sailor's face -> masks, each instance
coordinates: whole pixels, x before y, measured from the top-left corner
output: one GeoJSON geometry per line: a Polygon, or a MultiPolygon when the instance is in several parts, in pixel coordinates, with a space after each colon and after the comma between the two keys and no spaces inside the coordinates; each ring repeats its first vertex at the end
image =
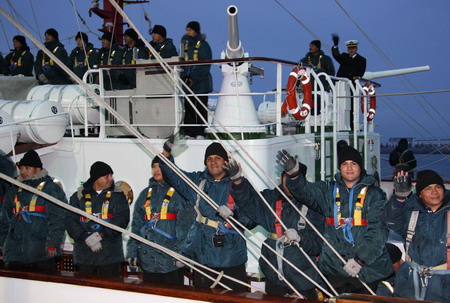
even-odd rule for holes
{"type": "Polygon", "coordinates": [[[78,47],[80,48],[83,47],[83,43],[84,44],[82,39],[80,38],[79,37],[76,41],[77,48],[78,47]]]}
{"type": "Polygon", "coordinates": [[[319,52],[319,48],[315,45],[314,44],[310,44],[309,48],[309,52],[313,54],[317,53],[319,52]]]}
{"type": "Polygon", "coordinates": [[[348,47],[347,49],[350,56],[351,56],[355,55],[357,51],[357,47],[348,47]]]}
{"type": "Polygon", "coordinates": [[[347,160],[341,164],[340,169],[341,174],[344,181],[350,183],[355,182],[360,178],[361,170],[360,166],[356,162],[349,160],[347,160]]]}
{"type": "Polygon", "coordinates": [[[18,50],[19,49],[23,46],[22,43],[14,39],[13,38],[13,43],[14,49],[18,50]]]}
{"type": "Polygon", "coordinates": [[[161,169],[159,163],[154,163],[152,167],[152,172],[153,178],[154,178],[156,182],[160,182],[164,181],[161,169]]]}
{"type": "Polygon", "coordinates": [[[161,35],[157,33],[153,33],[151,34],[152,38],[152,41],[156,43],[160,43],[164,41],[163,35],[162,37],[161,35]]]}
{"type": "Polygon", "coordinates": [[[425,205],[432,209],[434,211],[439,208],[442,203],[443,203],[444,195],[444,189],[441,185],[437,184],[431,184],[423,189],[420,193],[420,197],[423,201],[425,205]]]}
{"type": "Polygon", "coordinates": [[[113,180],[113,174],[108,174],[101,177],[94,181],[94,188],[97,190],[102,190],[107,189],[111,187],[114,181],[113,180]]]}
{"type": "Polygon", "coordinates": [[[106,39],[102,39],[101,42],[103,48],[108,49],[110,48],[111,43],[110,41],[106,39]]]}
{"type": "Polygon", "coordinates": [[[134,41],[130,36],[126,35],[123,36],[123,37],[126,45],[129,46],[133,43],[131,42],[135,42],[134,41]]]}
{"type": "Polygon", "coordinates": [[[48,34],[45,34],[45,42],[51,42],[55,40],[54,37],[48,34]]]}
{"type": "Polygon", "coordinates": [[[195,37],[197,34],[194,30],[188,27],[186,29],[186,35],[190,37],[195,37]]]}
{"type": "Polygon", "coordinates": [[[26,180],[30,178],[41,171],[41,168],[28,166],[21,165],[20,167],[19,165],[19,173],[23,180],[26,180]]]}
{"type": "Polygon", "coordinates": [[[215,180],[219,180],[226,174],[224,170],[224,166],[225,166],[227,162],[221,157],[217,155],[210,155],[206,160],[206,165],[209,173],[215,180]]]}

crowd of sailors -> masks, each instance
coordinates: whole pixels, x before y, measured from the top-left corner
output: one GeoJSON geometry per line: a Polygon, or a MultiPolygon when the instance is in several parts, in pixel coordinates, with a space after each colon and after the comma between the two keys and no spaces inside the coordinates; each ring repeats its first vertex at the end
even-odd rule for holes
{"type": "MultiPolygon", "coordinates": [[[[36,151],[29,150],[17,164],[19,172],[17,180],[114,225],[125,229],[131,223],[131,231],[145,239],[163,246],[226,276],[207,271],[217,282],[194,270],[193,281],[195,287],[210,287],[219,281],[236,291],[248,291],[247,287],[225,277],[229,276],[246,282],[247,245],[236,229],[262,227],[269,233],[261,250],[260,268],[265,277],[265,289],[267,293],[281,296],[294,294],[287,281],[304,296],[310,299],[322,299],[324,294],[317,286],[300,274],[299,269],[324,289],[333,289],[338,293],[369,293],[368,287],[379,295],[449,302],[450,269],[449,248],[450,192],[445,189],[443,180],[435,171],[427,170],[418,172],[415,188],[408,173],[399,171],[394,179],[394,192],[388,196],[376,183],[376,179],[365,172],[360,152],[346,143],[339,146],[338,161],[339,170],[334,180],[311,182],[306,178],[308,168],[284,150],[278,152],[276,161],[282,168],[280,189],[266,189],[258,194],[243,175],[240,164],[230,158],[220,143],[214,142],[207,147],[204,157],[205,171],[183,173],[217,204],[218,208],[213,207],[164,161],[161,155],[154,157],[151,164],[152,174],[147,187],[143,189],[134,203],[134,210],[131,216],[128,202],[121,188],[114,183],[112,166],[100,161],[91,164],[89,179],[67,200],[65,193],[49,175],[36,151]],[[403,258],[399,246],[387,242],[390,230],[404,237],[406,254],[403,258]],[[230,216],[243,225],[234,227],[229,224],[230,216]],[[326,278],[327,283],[314,268],[316,264],[326,278]],[[324,236],[329,244],[325,243],[318,233],[324,236]],[[297,269],[288,264],[286,260],[292,263],[297,269]]],[[[73,260],[81,273],[120,277],[123,260],[142,271],[143,280],[179,284],[184,284],[185,263],[157,249],[130,237],[124,254],[122,234],[59,206],[37,195],[2,180],[1,185],[2,204],[0,222],[0,240],[4,263],[10,267],[55,269],[55,257],[61,256],[66,230],[73,244],[73,260]]],[[[1,157],[1,171],[12,177],[16,172],[16,165],[7,157],[1,157]]],[[[174,163],[171,152],[176,146],[176,140],[172,137],[165,142],[162,155],[174,163]]]]}

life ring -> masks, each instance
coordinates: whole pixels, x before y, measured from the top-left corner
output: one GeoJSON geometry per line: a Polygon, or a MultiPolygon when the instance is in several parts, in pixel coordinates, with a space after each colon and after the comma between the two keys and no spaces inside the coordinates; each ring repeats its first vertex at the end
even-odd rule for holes
{"type": "MultiPolygon", "coordinates": [[[[365,93],[365,94],[370,96],[370,100],[369,109],[367,113],[367,121],[369,122],[373,120],[375,115],[376,109],[376,96],[375,89],[373,84],[368,82],[364,85],[363,89],[365,93]]],[[[363,114],[364,112],[365,97],[361,97],[361,108],[363,114]]]]}
{"type": "Polygon", "coordinates": [[[311,110],[314,106],[312,95],[312,91],[310,78],[305,68],[301,67],[295,67],[291,72],[288,79],[287,88],[286,86],[287,95],[282,105],[281,112],[284,117],[288,112],[297,120],[303,120],[307,117],[311,110]],[[297,81],[300,78],[303,87],[304,95],[301,110],[297,103],[297,95],[295,90],[297,81]]]}

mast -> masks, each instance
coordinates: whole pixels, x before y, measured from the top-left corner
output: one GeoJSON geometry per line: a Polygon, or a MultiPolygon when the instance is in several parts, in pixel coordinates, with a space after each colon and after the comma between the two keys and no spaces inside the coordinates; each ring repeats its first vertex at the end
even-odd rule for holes
{"type": "MultiPolygon", "coordinates": [[[[105,33],[108,32],[113,33],[114,41],[116,41],[119,45],[123,45],[123,24],[124,26],[123,18],[116,10],[109,0],[103,0],[103,9],[99,9],[99,0],[92,0],[92,7],[89,11],[90,16],[92,12],[104,20],[102,28],[98,30],[105,33]]],[[[124,4],[135,4],[148,3],[148,0],[137,0],[133,1],[127,0],[116,0],[117,4],[123,9],[124,4]]]]}

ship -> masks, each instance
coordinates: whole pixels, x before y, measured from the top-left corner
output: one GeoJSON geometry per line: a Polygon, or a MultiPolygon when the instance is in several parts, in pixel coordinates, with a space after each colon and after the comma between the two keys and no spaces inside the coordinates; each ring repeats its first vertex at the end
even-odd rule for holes
{"type": "MultiPolygon", "coordinates": [[[[90,165],[99,159],[113,166],[116,182],[122,185],[133,209],[133,201],[141,189],[146,187],[153,157],[162,151],[162,146],[169,136],[178,134],[183,125],[183,101],[197,96],[185,93],[179,74],[182,67],[190,64],[209,65],[220,68],[223,78],[220,92],[209,95],[218,102],[211,108],[207,121],[208,131],[205,140],[194,140],[177,135],[177,147],[173,152],[177,165],[187,171],[204,170],[200,156],[211,142],[219,141],[241,165],[246,176],[258,190],[272,188],[278,184],[281,169],[275,162],[277,152],[284,149],[301,160],[309,167],[307,177],[310,181],[331,179],[337,170],[337,141],[344,140],[361,152],[367,173],[377,176],[380,169],[380,134],[375,131],[375,120],[368,119],[371,104],[376,101],[374,92],[379,85],[373,79],[428,70],[428,66],[368,73],[354,82],[314,71],[313,66],[301,65],[297,62],[265,57],[251,57],[244,51],[243,42],[239,39],[238,8],[232,5],[227,8],[228,28],[228,41],[220,59],[194,62],[180,62],[177,58],[146,60],[138,59],[134,66],[100,66],[87,72],[83,79],[75,78],[77,85],[33,85],[32,79],[0,79],[6,81],[23,82],[24,90],[2,91],[7,100],[0,101],[0,148],[16,162],[27,149],[35,148],[47,169],[69,196],[88,178],[90,165]],[[301,71],[300,76],[315,80],[311,92],[311,107],[321,110],[314,115],[304,109],[309,88],[295,89],[295,105],[286,101],[285,81],[293,71],[301,71]],[[104,90],[103,74],[111,70],[124,68],[136,70],[136,88],[125,90],[104,90]],[[265,69],[276,70],[276,77],[266,90],[257,92],[250,89],[250,81],[253,77],[264,78],[265,69]],[[88,75],[98,75],[99,84],[87,83],[88,75]],[[264,101],[255,109],[254,97],[261,97],[264,101]],[[351,101],[355,106],[353,125],[351,125],[351,101]],[[296,107],[304,113],[300,119],[297,114],[296,107]]],[[[258,292],[238,293],[219,289],[205,290],[191,287],[145,284],[124,265],[124,276],[120,279],[97,279],[75,274],[69,254],[59,262],[59,274],[0,269],[0,287],[6,302],[42,301],[51,298],[66,302],[77,302],[85,296],[91,301],[97,300],[142,302],[150,300],[157,302],[191,301],[242,302],[254,301],[307,302],[301,299],[271,297],[258,292]]],[[[381,302],[386,299],[361,295],[341,294],[328,302],[381,302]]],[[[257,277],[257,257],[251,258],[249,252],[248,273],[253,285],[263,284],[257,277]]],[[[132,27],[138,30],[122,11],[122,1],[107,1],[132,27]]],[[[43,46],[29,32],[17,25],[36,45],[43,46]]],[[[265,236],[265,231],[260,228],[250,240],[258,242],[256,235],[265,236]]],[[[68,237],[64,247],[70,252],[72,242],[68,237]]],[[[14,22],[12,17],[2,10],[2,14],[14,22]]],[[[388,299],[392,302],[405,302],[403,299],[388,299]]]]}

